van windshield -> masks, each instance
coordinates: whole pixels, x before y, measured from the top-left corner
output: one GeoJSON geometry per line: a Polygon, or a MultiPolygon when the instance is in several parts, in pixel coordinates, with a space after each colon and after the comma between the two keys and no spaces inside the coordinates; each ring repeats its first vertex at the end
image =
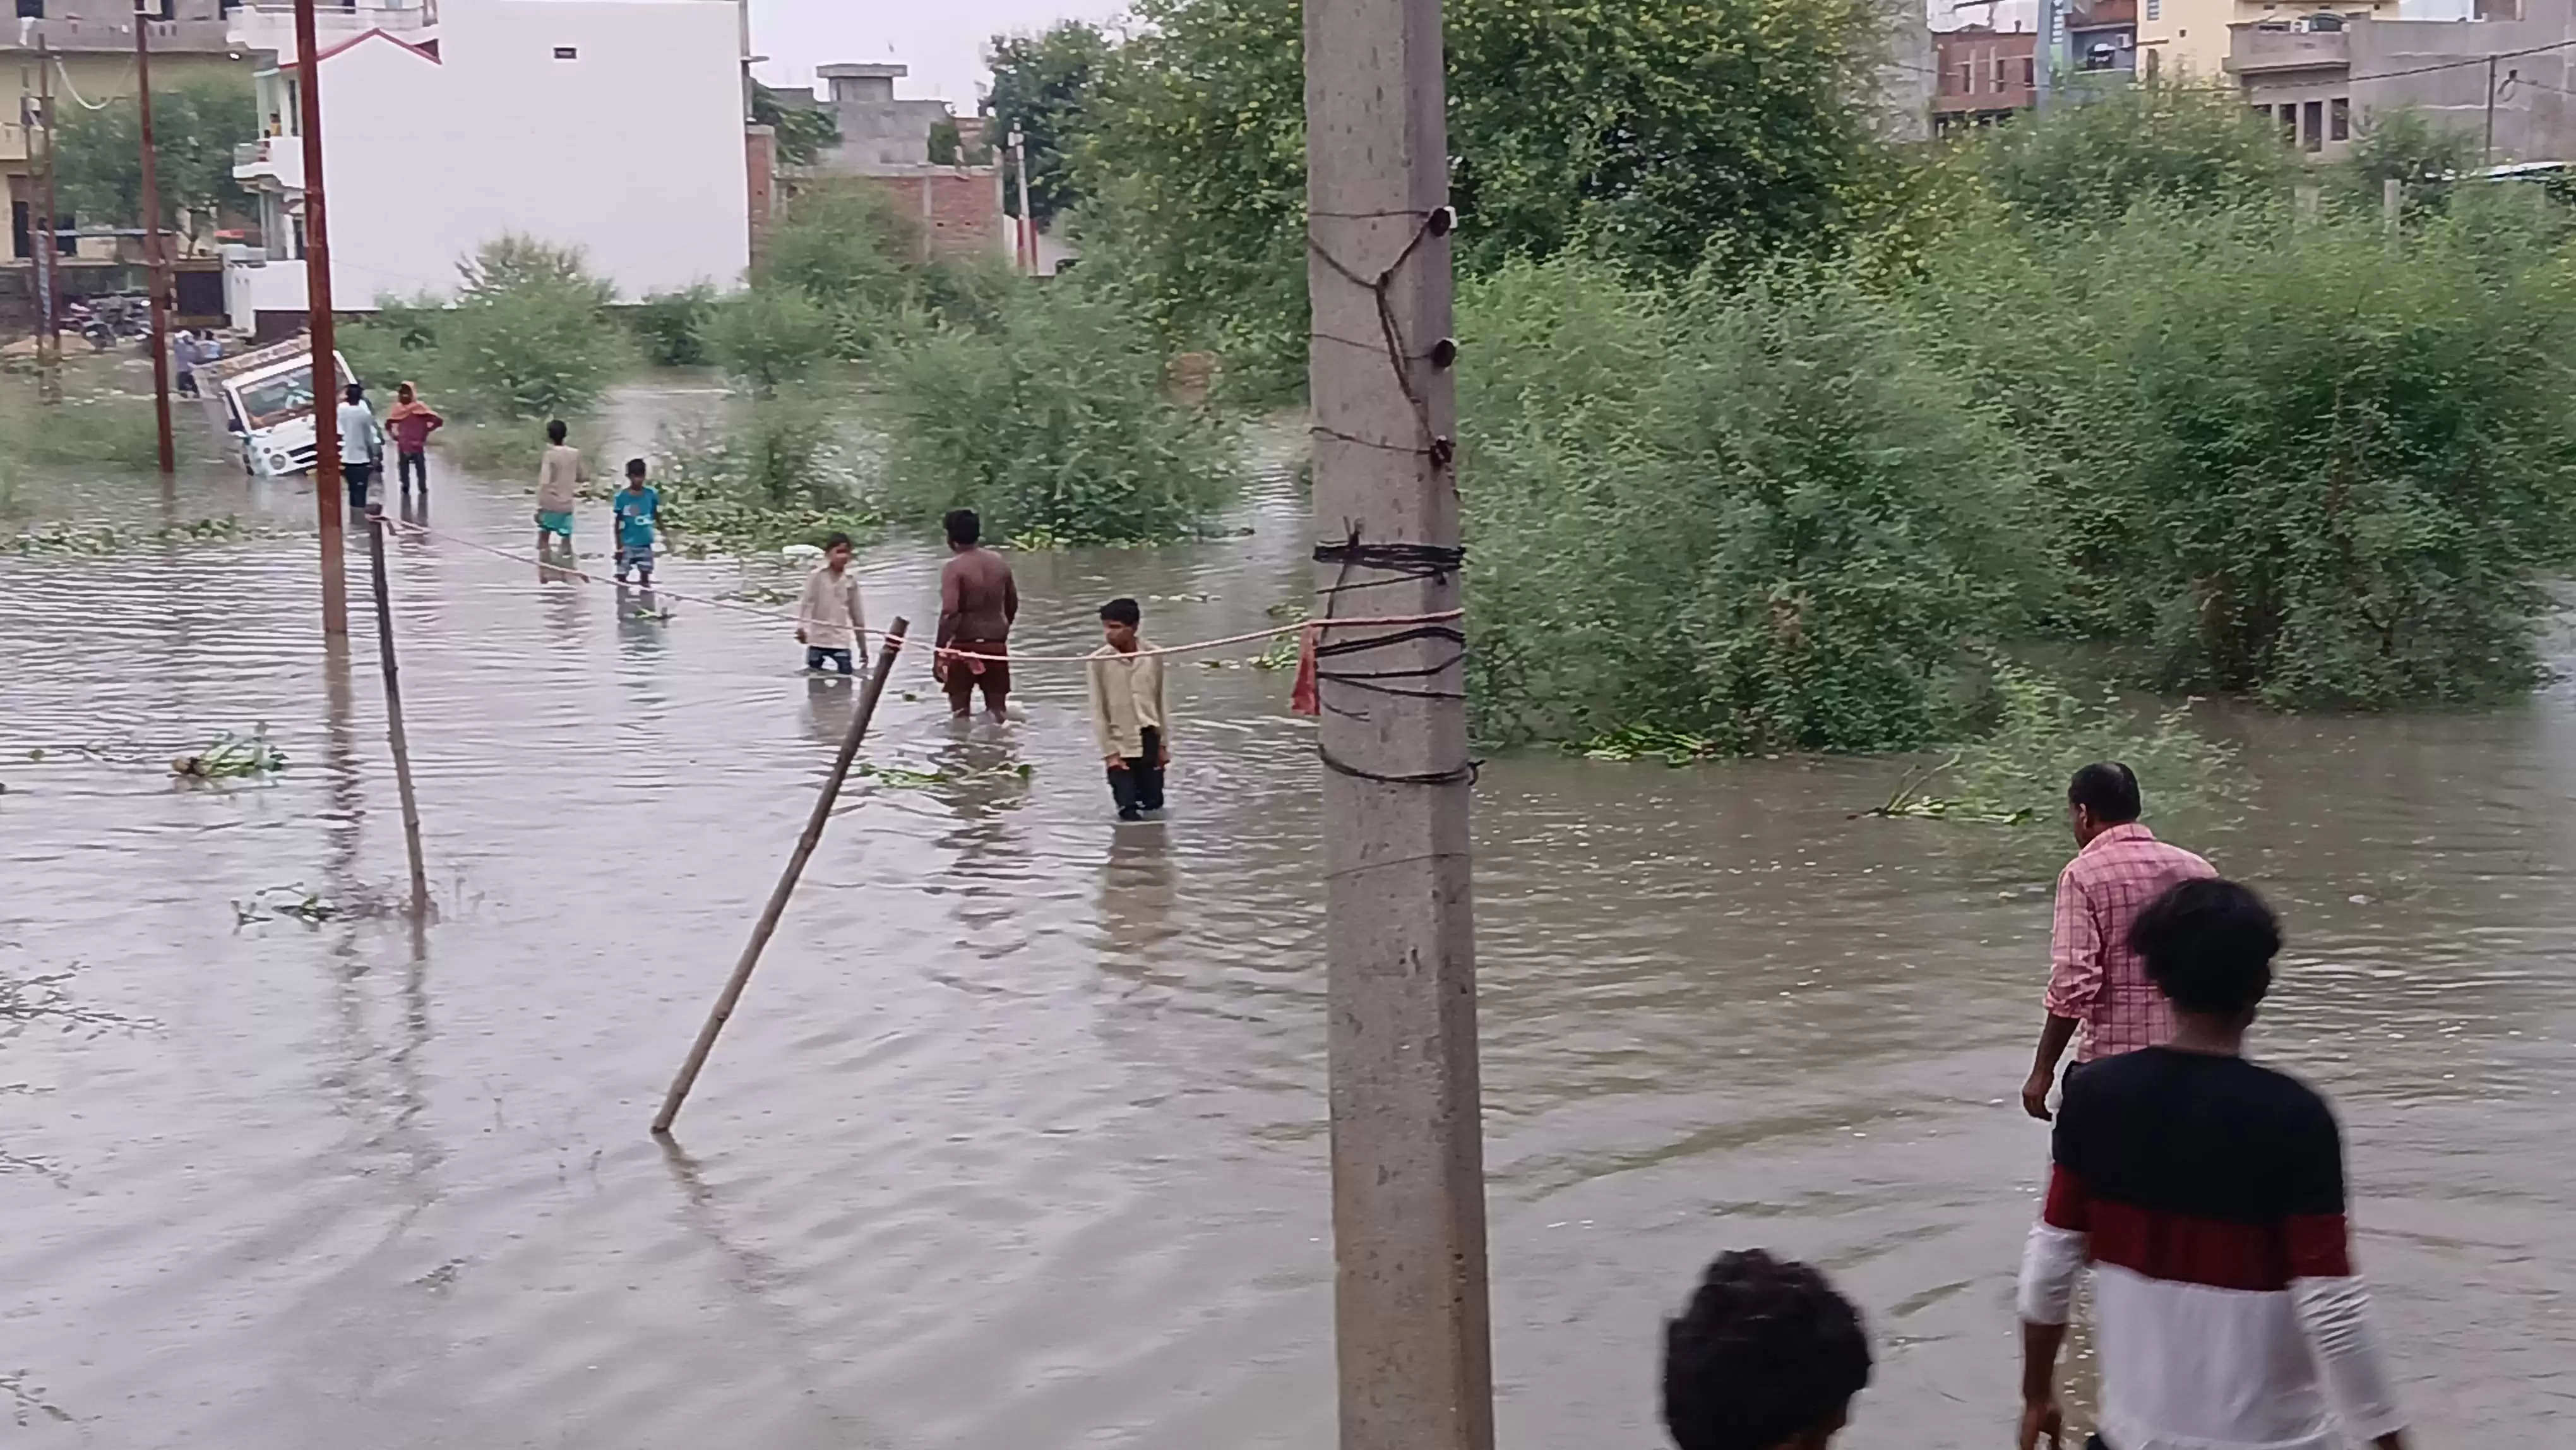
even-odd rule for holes
{"type": "Polygon", "coordinates": [[[292,417],[309,415],[313,407],[312,372],[309,365],[293,371],[240,386],[237,391],[252,430],[264,429],[292,417]]]}

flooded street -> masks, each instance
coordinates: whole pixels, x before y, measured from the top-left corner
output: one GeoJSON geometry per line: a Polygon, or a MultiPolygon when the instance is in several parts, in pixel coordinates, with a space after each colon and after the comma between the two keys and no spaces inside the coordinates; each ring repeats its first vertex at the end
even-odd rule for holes
{"type": "MultiPolygon", "coordinates": [[[[855,786],[666,1151],[644,1128],[799,831],[856,691],[803,677],[788,626],[683,600],[668,620],[628,619],[613,588],[556,582],[464,543],[528,549],[524,488],[442,476],[425,539],[390,561],[436,920],[422,929],[365,908],[400,898],[406,869],[356,535],[349,657],[321,644],[309,489],[217,475],[82,484],[78,512],[146,528],[215,514],[274,521],[280,536],[0,561],[0,974],[68,973],[64,993],[131,1024],[0,1038],[0,1244],[0,1410],[14,1446],[202,1447],[1328,1448],[1334,1436],[1315,761],[1282,672],[1177,666],[1170,821],[1112,823],[1074,668],[1022,669],[1025,722],[953,729],[917,655],[901,665],[865,757],[916,771],[1033,765],[953,784],[855,786]],[[267,782],[174,782],[168,757],[264,721],[292,766],[267,782]],[[328,921],[238,920],[233,903],[293,884],[345,909],[328,921]]],[[[1518,755],[1488,765],[1475,798],[1496,1364],[1504,1445],[1653,1446],[1659,1325],[1717,1249],[1758,1244],[1822,1262],[1865,1312],[1880,1360],[1847,1442],[1855,1450],[2004,1446],[2018,1401],[2012,1284],[2047,1145],[2016,1105],[2046,969],[2047,891],[1984,866],[1954,826],[1845,819],[1887,793],[1888,761],[1778,759],[1681,770],[1518,755]]],[[[2361,1254],[2405,1401],[2429,1446],[2565,1445],[2576,1422],[2576,1265],[2562,1244],[2576,1189],[2576,690],[2484,715],[2230,720],[2251,784],[2241,823],[2196,846],[2273,897],[2292,939],[2256,1051],[2319,1082],[2344,1114],[2361,1254]]],[[[1020,556],[1021,650],[1087,652],[1102,598],[1136,594],[1158,643],[1252,631],[1307,589],[1307,524],[1284,476],[1246,514],[1254,534],[1187,547],[1020,556]]],[[[860,552],[870,618],[936,623],[936,552],[907,534],[860,552]]],[[[728,562],[667,560],[662,583],[701,596],[795,577],[728,562]]],[[[606,548],[604,505],[581,513],[584,554],[606,548]]]]}

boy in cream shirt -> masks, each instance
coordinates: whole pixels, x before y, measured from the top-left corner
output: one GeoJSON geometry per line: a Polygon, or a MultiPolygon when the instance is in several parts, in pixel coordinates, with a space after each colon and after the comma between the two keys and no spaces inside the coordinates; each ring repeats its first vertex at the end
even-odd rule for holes
{"type": "Polygon", "coordinates": [[[1122,597],[1105,604],[1100,612],[1106,644],[1093,653],[1087,666],[1091,711],[1118,817],[1122,821],[1139,821],[1144,811],[1160,811],[1164,804],[1164,773],[1170,758],[1166,737],[1162,660],[1137,634],[1142,615],[1135,599],[1122,597]]]}

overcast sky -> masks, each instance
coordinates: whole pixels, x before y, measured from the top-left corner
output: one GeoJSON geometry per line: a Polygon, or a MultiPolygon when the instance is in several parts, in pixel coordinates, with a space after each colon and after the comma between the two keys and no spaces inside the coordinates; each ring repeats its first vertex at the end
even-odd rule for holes
{"type": "Polygon", "coordinates": [[[898,84],[898,96],[949,99],[960,113],[972,113],[978,86],[989,82],[980,58],[983,45],[996,33],[1038,30],[1066,17],[1104,21],[1125,11],[1125,0],[751,0],[754,52],[771,58],[756,69],[762,80],[777,86],[807,86],[817,66],[839,62],[898,62],[910,66],[910,75],[898,84]]]}

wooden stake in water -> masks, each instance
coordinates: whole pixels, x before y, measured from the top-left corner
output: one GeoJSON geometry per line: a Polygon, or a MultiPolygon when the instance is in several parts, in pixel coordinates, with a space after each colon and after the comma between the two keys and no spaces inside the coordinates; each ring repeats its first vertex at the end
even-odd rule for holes
{"type": "Polygon", "coordinates": [[[400,696],[384,546],[385,523],[380,506],[369,507],[371,562],[380,654],[380,669],[386,697],[388,737],[395,764],[411,874],[411,911],[416,915],[426,911],[429,900],[418,810],[408,751],[407,737],[400,696]]]}
{"type": "Polygon", "coordinates": [[[667,1134],[723,1027],[729,1019],[822,834],[905,639],[909,621],[899,617],[893,621],[805,827],[735,967],[674,1080],[650,1129],[654,1134],[667,1134]]]}

